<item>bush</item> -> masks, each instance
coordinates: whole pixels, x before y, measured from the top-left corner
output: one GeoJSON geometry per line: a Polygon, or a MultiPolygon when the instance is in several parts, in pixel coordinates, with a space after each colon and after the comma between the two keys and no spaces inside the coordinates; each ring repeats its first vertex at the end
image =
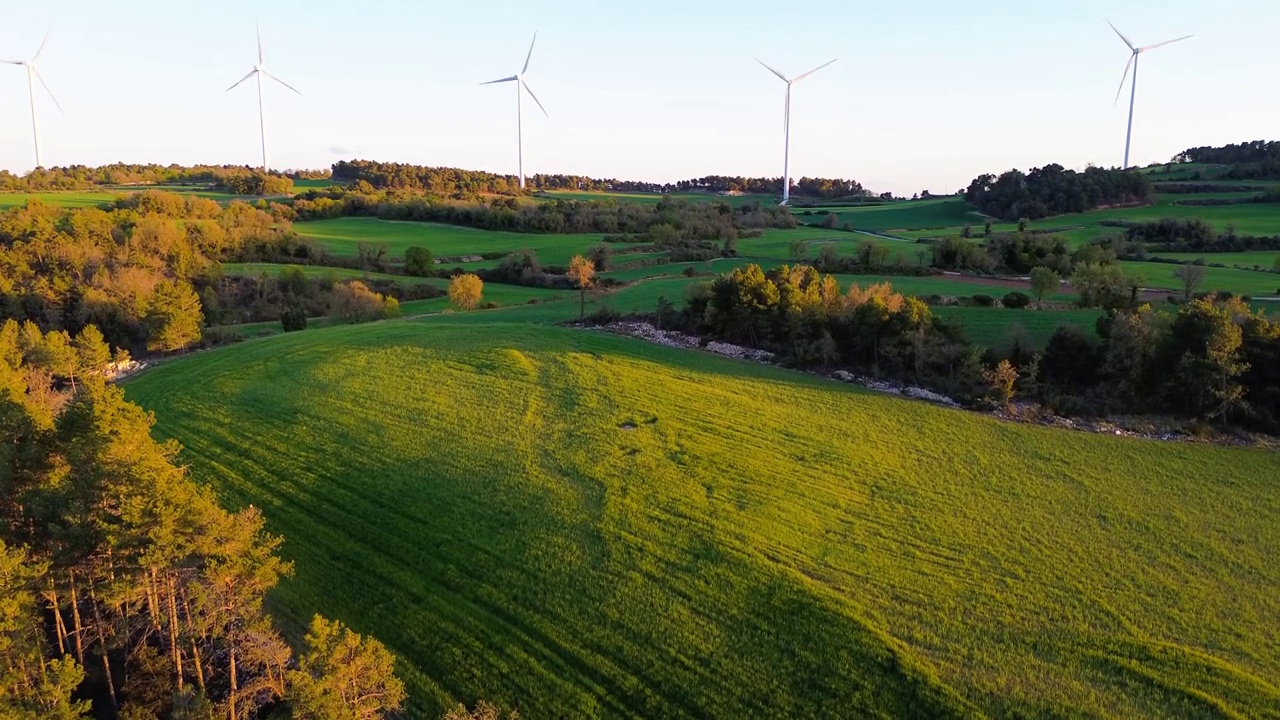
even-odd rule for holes
{"type": "Polygon", "coordinates": [[[975,305],[982,307],[994,307],[995,303],[995,298],[991,296],[983,294],[977,294],[971,297],[975,305]]]}
{"type": "Polygon", "coordinates": [[[303,309],[294,307],[290,307],[282,311],[280,320],[282,327],[285,332],[291,332],[305,330],[307,326],[307,316],[303,309]]]}
{"type": "Polygon", "coordinates": [[[1009,293],[1002,298],[1002,303],[1006,308],[1019,309],[1027,307],[1030,303],[1030,297],[1024,293],[1015,291],[1009,293]]]}
{"type": "Polygon", "coordinates": [[[407,274],[420,277],[430,276],[434,271],[435,262],[432,253],[427,249],[419,247],[410,247],[405,252],[405,270],[407,274]]]}

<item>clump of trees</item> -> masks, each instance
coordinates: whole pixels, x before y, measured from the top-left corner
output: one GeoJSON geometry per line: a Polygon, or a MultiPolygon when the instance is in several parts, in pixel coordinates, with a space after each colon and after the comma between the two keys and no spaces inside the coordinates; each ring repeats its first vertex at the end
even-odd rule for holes
{"type": "Polygon", "coordinates": [[[1235,144],[1231,144],[1219,147],[1200,147],[1187,149],[1170,159],[1174,163],[1196,163],[1229,165],[1233,166],[1222,176],[1229,179],[1253,180],[1268,179],[1280,179],[1280,142],[1258,140],[1235,144]]]}
{"type": "Polygon", "coordinates": [[[1105,206],[1143,204],[1151,202],[1151,184],[1143,173],[1091,167],[1082,172],[1064,169],[1061,165],[1053,164],[1025,173],[1012,169],[998,176],[985,174],[975,179],[965,191],[965,200],[987,215],[1011,221],[1022,219],[1035,220],[1059,214],[1083,212],[1105,206]]]}
{"type": "Polygon", "coordinates": [[[153,419],[89,367],[101,364],[106,352],[99,337],[79,335],[69,342],[61,330],[41,336],[33,323],[6,322],[0,332],[0,477],[0,717],[68,720],[92,715],[100,718],[259,717],[272,708],[291,708],[296,717],[379,717],[400,708],[404,688],[393,675],[390,654],[374,639],[360,637],[318,618],[297,662],[263,606],[264,595],[293,568],[277,555],[282,539],[265,531],[262,513],[252,507],[233,513],[220,508],[210,490],[194,483],[177,461],[177,444],[155,442],[150,435],[153,419]],[[55,360],[59,346],[77,348],[74,359],[55,360]],[[73,390],[63,382],[78,372],[73,390]]]}
{"type": "Polygon", "coordinates": [[[1017,232],[988,234],[980,242],[959,237],[945,237],[932,246],[932,266],[945,270],[964,270],[985,273],[1029,273],[1034,267],[1046,267],[1064,275],[1070,273],[1077,258],[1064,238],[1052,234],[1017,232]]]}

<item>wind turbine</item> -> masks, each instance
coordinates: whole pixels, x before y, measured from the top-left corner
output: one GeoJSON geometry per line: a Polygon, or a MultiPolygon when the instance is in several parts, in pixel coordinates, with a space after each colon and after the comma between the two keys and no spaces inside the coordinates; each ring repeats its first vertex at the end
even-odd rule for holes
{"type": "Polygon", "coordinates": [[[256,28],[257,32],[258,52],[258,62],[246,75],[225,91],[228,92],[251,78],[256,77],[258,94],[263,167],[264,174],[269,172],[263,103],[263,88],[262,77],[266,76],[301,96],[300,91],[269,72],[265,67],[260,32],[260,28],[256,28]]]}
{"type": "Polygon", "coordinates": [[[38,61],[48,41],[51,31],[50,29],[31,60],[26,61],[14,60],[5,60],[0,63],[24,66],[27,75],[35,152],[36,168],[42,167],[36,105],[36,95],[34,89],[34,81],[38,80],[60,112],[63,110],[38,70],[38,61]]]}
{"type": "Polygon", "coordinates": [[[485,85],[512,82],[516,82],[517,100],[518,150],[519,188],[525,189],[525,177],[523,169],[522,128],[522,95],[521,88],[529,94],[548,119],[550,118],[545,109],[525,81],[524,76],[527,71],[536,39],[535,31],[522,71],[512,76],[483,83],[480,85],[485,85]]]}
{"type": "Polygon", "coordinates": [[[757,59],[759,63],[787,84],[784,112],[784,165],[782,205],[786,205],[789,201],[789,138],[790,108],[792,85],[835,62],[835,58],[792,79],[789,79],[777,70],[757,59]]]}
{"type": "Polygon", "coordinates": [[[1130,148],[1134,108],[1136,97],[1136,87],[1139,55],[1144,52],[1187,39],[1194,36],[1190,35],[1147,46],[1137,47],[1108,20],[1108,24],[1129,48],[1132,53],[1127,64],[1115,98],[1117,103],[1132,65],[1133,76],[1123,168],[1127,170],[1129,166],[1130,148]]]}

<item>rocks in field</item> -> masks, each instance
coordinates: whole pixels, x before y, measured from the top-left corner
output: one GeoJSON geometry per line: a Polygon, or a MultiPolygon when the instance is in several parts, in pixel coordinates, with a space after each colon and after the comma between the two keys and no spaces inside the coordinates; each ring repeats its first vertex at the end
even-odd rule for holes
{"type": "Polygon", "coordinates": [[[147,367],[146,363],[130,359],[123,362],[113,362],[109,364],[103,372],[103,376],[109,381],[116,381],[130,376],[139,372],[147,367]]]}
{"type": "Polygon", "coordinates": [[[860,376],[843,370],[838,370],[831,373],[830,377],[837,380],[858,385],[879,392],[904,396],[954,408],[962,407],[956,401],[942,394],[919,387],[901,385],[887,381],[860,376]]]}

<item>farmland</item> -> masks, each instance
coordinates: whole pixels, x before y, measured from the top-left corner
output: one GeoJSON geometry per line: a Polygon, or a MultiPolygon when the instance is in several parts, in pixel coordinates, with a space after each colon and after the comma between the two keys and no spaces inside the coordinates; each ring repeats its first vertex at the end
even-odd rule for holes
{"type": "Polygon", "coordinates": [[[46,192],[44,193],[0,193],[0,211],[23,205],[30,199],[37,199],[45,204],[71,208],[88,207],[93,207],[114,201],[116,194],[107,192],[46,192]]]}
{"type": "Polygon", "coordinates": [[[359,242],[385,244],[392,256],[402,257],[407,248],[417,246],[428,248],[438,257],[510,252],[523,249],[534,249],[545,264],[565,265],[574,254],[580,253],[602,239],[604,235],[536,235],[490,231],[435,223],[404,222],[365,218],[340,218],[296,224],[296,230],[336,256],[355,256],[359,242]]]}
{"type": "Polygon", "coordinates": [[[489,698],[531,717],[1070,716],[1274,717],[1280,693],[1270,681],[1280,669],[1272,619],[1280,613],[1276,478],[1280,459],[1268,452],[1163,444],[1021,426],[877,395],[789,372],[599,334],[502,322],[522,308],[311,331],[239,345],[164,364],[128,384],[128,395],[156,413],[158,435],[180,439],[193,472],[233,506],[260,506],[297,568],[273,598],[292,635],[317,611],[380,637],[398,655],[415,717],[433,717],[455,699],[489,698]]]}

